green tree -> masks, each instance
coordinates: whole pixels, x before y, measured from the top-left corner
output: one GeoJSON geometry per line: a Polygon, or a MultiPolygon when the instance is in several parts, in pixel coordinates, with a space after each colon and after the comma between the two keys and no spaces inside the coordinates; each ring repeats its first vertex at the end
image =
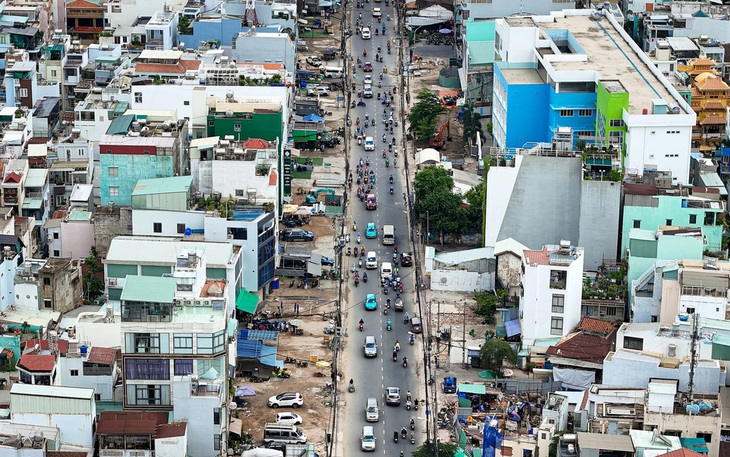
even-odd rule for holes
{"type": "Polygon", "coordinates": [[[416,97],[417,101],[410,111],[407,117],[409,124],[409,129],[415,136],[419,140],[429,140],[434,134],[437,120],[437,116],[445,111],[445,109],[432,94],[428,89],[424,88],[416,97]]]}
{"type": "Polygon", "coordinates": [[[90,254],[84,261],[84,265],[85,271],[82,278],[82,287],[84,300],[90,302],[104,293],[104,281],[97,276],[104,271],[103,270],[99,263],[98,252],[94,246],[91,246],[90,254]]]}
{"type": "Polygon", "coordinates": [[[414,183],[416,203],[416,210],[418,213],[418,201],[426,197],[429,193],[442,191],[451,192],[454,186],[453,179],[443,167],[427,167],[416,174],[414,183]]]}
{"type": "Polygon", "coordinates": [[[517,355],[508,342],[497,338],[491,338],[485,342],[480,350],[481,362],[481,367],[493,372],[498,377],[503,377],[503,364],[505,360],[513,364],[517,364],[517,355]]]}
{"type": "Polygon", "coordinates": [[[461,201],[461,197],[447,190],[439,189],[427,194],[420,202],[421,214],[428,219],[429,230],[433,233],[435,232],[444,233],[461,233],[463,228],[466,223],[465,216],[465,211],[460,207],[461,201]]]}
{"type": "Polygon", "coordinates": [[[468,204],[468,207],[464,208],[465,216],[465,225],[461,232],[462,234],[483,233],[484,211],[486,191],[486,183],[483,181],[471,189],[463,196],[468,204]]]}
{"type": "Polygon", "coordinates": [[[188,34],[187,30],[191,23],[188,17],[184,16],[185,15],[180,15],[178,22],[178,32],[181,34],[188,34]]]}
{"type": "MultiPolygon", "coordinates": [[[[436,454],[433,442],[426,442],[420,446],[413,452],[411,453],[412,457],[431,457],[436,454]]],[[[458,447],[456,444],[442,442],[438,442],[438,455],[441,457],[453,457],[455,454],[458,447]]]]}
{"type": "Polygon", "coordinates": [[[472,103],[465,106],[462,119],[464,129],[463,132],[463,138],[466,143],[467,141],[476,142],[477,133],[480,133],[482,141],[484,141],[483,127],[481,123],[481,114],[474,111],[474,104],[472,103]]]}
{"type": "Polygon", "coordinates": [[[499,304],[499,297],[496,295],[489,292],[476,292],[474,297],[477,303],[475,313],[484,317],[487,321],[491,321],[499,304]]]}

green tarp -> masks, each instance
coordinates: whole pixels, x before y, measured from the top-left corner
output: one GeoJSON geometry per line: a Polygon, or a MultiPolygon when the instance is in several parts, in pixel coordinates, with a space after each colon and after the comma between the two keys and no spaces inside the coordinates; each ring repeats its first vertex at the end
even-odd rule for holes
{"type": "Polygon", "coordinates": [[[255,294],[250,293],[244,289],[241,289],[236,301],[236,307],[238,310],[252,314],[255,312],[259,301],[259,297],[255,294]]]}
{"type": "Polygon", "coordinates": [[[317,130],[292,130],[292,137],[295,142],[310,141],[317,141],[317,130]]]}
{"type": "Polygon", "coordinates": [[[483,395],[486,394],[486,386],[481,384],[466,384],[462,383],[458,384],[458,393],[483,395]]]}

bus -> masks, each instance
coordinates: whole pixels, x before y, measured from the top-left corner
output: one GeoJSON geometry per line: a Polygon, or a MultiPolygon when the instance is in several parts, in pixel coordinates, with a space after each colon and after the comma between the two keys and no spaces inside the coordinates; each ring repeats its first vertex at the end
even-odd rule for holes
{"type": "Polygon", "coordinates": [[[393,225],[383,225],[383,236],[382,241],[383,245],[395,245],[395,229],[393,225]]]}

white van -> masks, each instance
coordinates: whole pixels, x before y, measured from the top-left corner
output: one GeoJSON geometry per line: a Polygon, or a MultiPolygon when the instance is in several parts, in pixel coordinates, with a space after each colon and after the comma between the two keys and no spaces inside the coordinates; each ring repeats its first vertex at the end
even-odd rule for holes
{"type": "Polygon", "coordinates": [[[371,397],[367,399],[366,406],[366,422],[379,422],[379,411],[377,398],[371,397]]]}
{"type": "Polygon", "coordinates": [[[375,451],[375,439],[374,430],[372,426],[363,426],[361,438],[361,451],[375,451]]]}
{"type": "Polygon", "coordinates": [[[378,267],[378,263],[377,258],[375,251],[370,251],[367,253],[366,260],[366,269],[375,269],[378,267]]]}
{"type": "Polygon", "coordinates": [[[395,229],[393,225],[383,225],[383,234],[382,241],[383,245],[395,245],[395,229]]]}
{"type": "Polygon", "coordinates": [[[383,262],[381,265],[381,279],[388,279],[392,276],[393,272],[392,264],[389,262],[383,262]]]}
{"type": "Polygon", "coordinates": [[[274,423],[266,423],[264,429],[264,443],[266,444],[273,443],[306,444],[307,440],[306,435],[299,430],[293,425],[286,425],[274,423]]]}
{"type": "Polygon", "coordinates": [[[330,78],[342,78],[344,72],[342,67],[324,67],[324,73],[325,77],[330,78]]]}

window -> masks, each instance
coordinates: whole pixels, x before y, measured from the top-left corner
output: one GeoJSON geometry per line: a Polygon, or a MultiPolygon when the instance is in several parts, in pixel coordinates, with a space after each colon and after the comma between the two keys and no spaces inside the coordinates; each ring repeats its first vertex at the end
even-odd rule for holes
{"type": "Polygon", "coordinates": [[[633,228],[641,228],[641,220],[634,220],[633,223],[633,228]]]}
{"type": "Polygon", "coordinates": [[[225,350],[225,332],[221,331],[213,334],[198,334],[197,339],[197,354],[212,354],[222,352],[225,350]]]}
{"type": "Polygon", "coordinates": [[[695,434],[697,438],[702,438],[707,443],[711,443],[712,441],[712,433],[699,432],[695,434]]]}
{"type": "Polygon", "coordinates": [[[689,215],[689,223],[692,224],[696,224],[697,222],[697,215],[689,215]]]}
{"type": "Polygon", "coordinates": [[[60,251],[58,250],[54,250],[53,252],[53,256],[56,257],[60,257],[60,251]]]}
{"type": "Polygon", "coordinates": [[[241,123],[234,123],[234,131],[237,132],[241,132],[241,123]]]}
{"type": "Polygon", "coordinates": [[[43,280],[43,284],[47,286],[50,286],[51,284],[51,278],[49,277],[44,277],[43,280]]]}
{"type": "Polygon", "coordinates": [[[552,297],[552,312],[555,313],[563,313],[564,311],[564,295],[560,295],[554,294],[552,297]]]}
{"type": "Polygon", "coordinates": [[[184,106],[189,106],[190,104],[191,103],[187,100],[184,101],[184,106]]]}
{"type": "Polygon", "coordinates": [[[193,337],[192,333],[175,333],[173,336],[173,352],[179,354],[193,354],[193,337]]]}
{"type": "Polygon", "coordinates": [[[151,359],[128,359],[125,360],[125,376],[127,379],[144,380],[170,380],[170,375],[169,369],[170,365],[169,360],[165,358],[151,359]]]}
{"type": "Polygon", "coordinates": [[[664,225],[671,226],[672,224],[672,219],[667,219],[665,220],[666,224],[664,225]]]}
{"type": "Polygon", "coordinates": [[[28,97],[28,89],[24,88],[20,88],[18,91],[18,97],[20,98],[24,98],[28,97]]]}
{"type": "Polygon", "coordinates": [[[50,299],[44,299],[44,308],[47,309],[52,309],[52,300],[50,299]]]}
{"type": "Polygon", "coordinates": [[[51,73],[51,77],[56,77],[57,75],[57,71],[55,70],[51,70],[50,73],[51,73]]]}
{"type": "Polygon", "coordinates": [[[624,127],[624,121],[621,119],[614,119],[610,120],[610,127],[624,127]]]}
{"type": "Polygon", "coordinates": [[[551,270],[550,275],[550,283],[549,285],[551,289],[565,290],[566,288],[567,275],[567,271],[563,270],[551,270]]]}
{"type": "Polygon", "coordinates": [[[209,127],[215,127],[215,122],[214,120],[210,120],[208,123],[209,127]]]}
{"type": "Polygon", "coordinates": [[[101,394],[95,393],[94,395],[94,399],[96,402],[101,401],[101,394]]]}
{"type": "Polygon", "coordinates": [[[185,232],[186,227],[184,223],[178,223],[177,226],[177,233],[180,234],[184,234],[185,232]]]}
{"type": "Polygon", "coordinates": [[[170,394],[170,385],[127,384],[127,402],[132,405],[144,406],[155,405],[168,405],[171,403],[170,394]]]}
{"type": "Polygon", "coordinates": [[[221,435],[219,434],[214,434],[214,450],[218,451],[220,448],[221,435]]]}
{"type": "Polygon", "coordinates": [[[616,139],[615,143],[622,144],[623,142],[623,138],[624,132],[622,131],[611,131],[610,133],[609,131],[609,136],[612,140],[613,143],[614,141],[613,142],[614,137],[616,139]]]}
{"type": "Polygon", "coordinates": [[[71,369],[70,372],[70,376],[75,377],[77,377],[79,374],[79,370],[77,369],[71,369]]]}
{"type": "Polygon", "coordinates": [[[119,196],[119,187],[117,186],[110,186],[109,189],[109,196],[111,197],[115,197],[119,196]]]}
{"type": "Polygon", "coordinates": [[[189,375],[193,373],[193,359],[176,359],[174,362],[174,374],[177,376],[185,376],[189,375]]]}
{"type": "Polygon", "coordinates": [[[162,340],[159,333],[125,333],[126,351],[128,353],[150,353],[154,354],[169,353],[169,338],[166,334],[162,334],[166,337],[162,340]]]}
{"type": "Polygon", "coordinates": [[[109,177],[118,177],[118,167],[109,167],[108,169],[108,173],[109,177]]]}
{"type": "Polygon", "coordinates": [[[177,291],[181,291],[179,292],[186,291],[192,291],[193,289],[193,285],[191,284],[177,284],[177,291]]]}
{"type": "Polygon", "coordinates": [[[560,110],[560,116],[563,117],[573,117],[574,115],[574,110],[560,110]]]}
{"type": "Polygon", "coordinates": [[[220,408],[214,408],[213,411],[213,421],[214,425],[220,425],[220,408]]]}
{"type": "Polygon", "coordinates": [[[59,239],[59,235],[61,235],[57,232],[54,232],[53,235],[53,239],[57,240],[59,239]]]}
{"type": "Polygon", "coordinates": [[[235,196],[239,197],[243,197],[244,195],[244,190],[242,189],[235,189],[235,196]]]}
{"type": "Polygon", "coordinates": [[[626,336],[624,339],[623,347],[626,349],[643,350],[643,338],[630,337],[626,336]]]}
{"type": "Polygon", "coordinates": [[[551,335],[562,335],[563,331],[563,318],[556,317],[552,317],[551,320],[551,335]]]}
{"type": "Polygon", "coordinates": [[[156,222],[154,223],[153,224],[153,232],[156,233],[162,233],[162,223],[156,222]]]}
{"type": "Polygon", "coordinates": [[[593,115],[593,110],[591,109],[583,109],[579,110],[579,116],[582,117],[592,117],[593,115]]]}
{"type": "Polygon", "coordinates": [[[135,103],[142,103],[142,93],[140,92],[135,92],[134,95],[135,103]]]}

